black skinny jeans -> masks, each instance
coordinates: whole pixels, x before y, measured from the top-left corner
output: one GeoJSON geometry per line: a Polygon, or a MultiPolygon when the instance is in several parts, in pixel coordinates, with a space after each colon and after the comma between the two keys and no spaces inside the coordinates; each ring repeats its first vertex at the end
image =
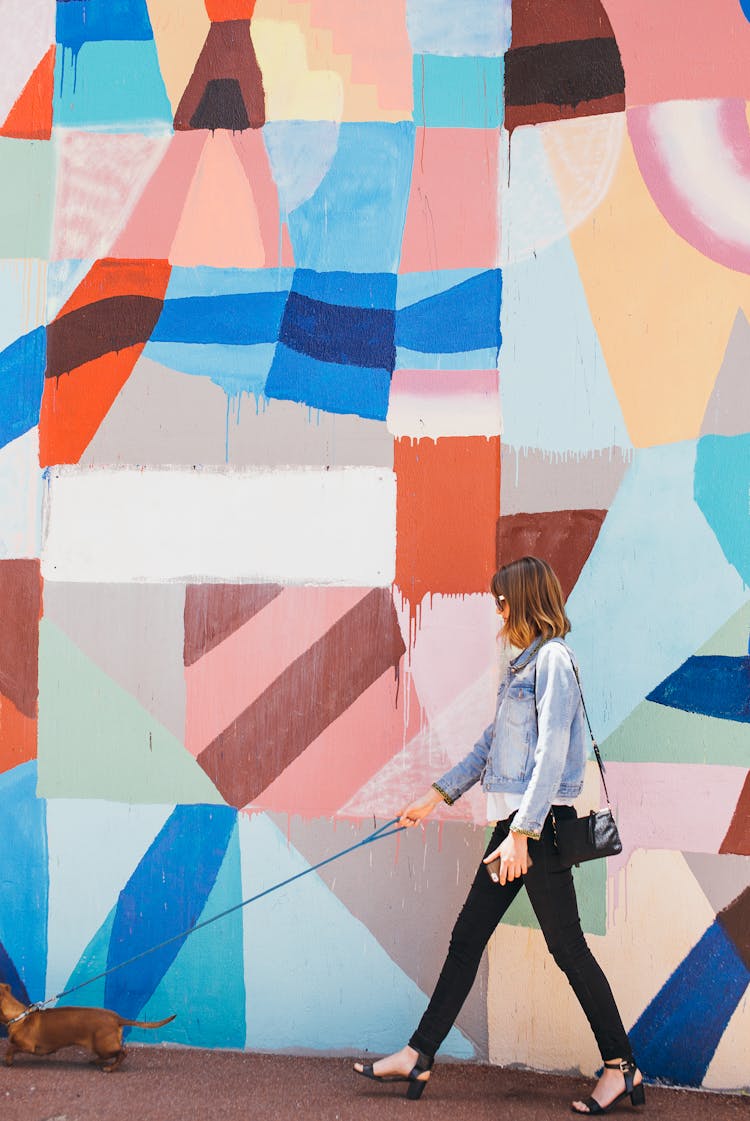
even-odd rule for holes
{"type": "MultiPolygon", "coordinates": [[[[532,864],[524,877],[502,885],[492,882],[483,866],[479,867],[467,899],[454,927],[447,957],[428,1007],[410,1041],[412,1047],[433,1057],[451,1028],[474,982],[483,951],[496,927],[524,884],[548,947],[558,966],[563,970],[591,1026],[603,1060],[632,1059],[631,1048],[608,982],[586,943],[580,924],[572,872],[561,867],[554,844],[551,814],[545,822],[540,841],[529,840],[528,849],[532,864]]],[[[485,856],[497,848],[508,835],[512,817],[496,825],[485,856]]],[[[573,807],[553,807],[558,819],[576,815],[573,807]]]]}

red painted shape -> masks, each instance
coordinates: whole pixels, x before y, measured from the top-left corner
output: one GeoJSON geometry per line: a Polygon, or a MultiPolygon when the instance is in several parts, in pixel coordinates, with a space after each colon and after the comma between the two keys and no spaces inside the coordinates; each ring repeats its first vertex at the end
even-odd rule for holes
{"type": "Polygon", "coordinates": [[[251,20],[257,0],[205,0],[205,6],[209,19],[213,22],[236,20],[251,20]]]}
{"type": "Polygon", "coordinates": [[[55,318],[59,319],[73,311],[102,299],[124,295],[138,295],[163,298],[172,269],[167,260],[142,259],[124,260],[116,258],[105,258],[97,260],[55,318]]]}
{"type": "Polygon", "coordinates": [[[55,55],[56,49],[53,44],[45,54],[36,67],[12,108],[0,130],[0,136],[21,139],[50,139],[53,119],[53,102],[55,55]]]}
{"type": "Polygon", "coordinates": [[[748,772],[728,830],[719,851],[723,854],[727,853],[750,856],[750,772],[748,772]]]}
{"type": "Polygon", "coordinates": [[[607,510],[574,509],[535,513],[520,513],[501,517],[497,524],[497,561],[498,567],[525,555],[537,556],[547,561],[558,575],[565,597],[570,594],[595,543],[607,510]]]}
{"type": "Polygon", "coordinates": [[[19,765],[35,759],[37,755],[37,719],[26,716],[20,712],[9,698],[0,694],[0,773],[10,770],[19,765]]]}
{"type": "Polygon", "coordinates": [[[575,0],[575,4],[567,0],[513,0],[512,15],[512,45],[513,49],[545,43],[553,43],[594,38],[610,38],[614,35],[611,23],[601,0],[575,0]]]}
{"type": "Polygon", "coordinates": [[[535,105],[519,106],[505,106],[504,126],[511,132],[516,128],[523,125],[530,125],[621,112],[625,109],[625,95],[617,93],[601,99],[581,101],[573,105],[552,105],[548,103],[539,103],[535,105]]]}
{"type": "Polygon", "coordinates": [[[38,649],[39,621],[41,614],[41,580],[39,559],[7,559],[0,561],[0,615],[2,622],[0,629],[0,693],[11,700],[18,713],[32,719],[36,717],[38,690],[38,649]]]}
{"type": "Polygon", "coordinates": [[[186,667],[192,665],[206,653],[213,649],[252,618],[281,593],[283,587],[278,584],[217,584],[205,583],[186,586],[184,614],[184,639],[183,660],[186,667]]]}
{"type": "Polygon", "coordinates": [[[498,437],[443,437],[437,440],[401,438],[394,442],[394,468],[397,479],[397,532],[396,585],[414,609],[429,593],[466,594],[486,591],[495,568],[495,528],[499,512],[500,476],[500,442],[498,437]]]}

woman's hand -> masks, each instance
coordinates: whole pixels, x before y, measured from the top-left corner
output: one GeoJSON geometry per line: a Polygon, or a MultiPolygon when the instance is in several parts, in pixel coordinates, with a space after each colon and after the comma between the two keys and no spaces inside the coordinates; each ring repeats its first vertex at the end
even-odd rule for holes
{"type": "Polygon", "coordinates": [[[528,870],[530,863],[527,845],[527,836],[511,831],[499,847],[484,858],[485,865],[499,857],[501,861],[499,876],[499,883],[503,885],[523,876],[528,870]]]}
{"type": "Polygon", "coordinates": [[[443,799],[436,789],[431,788],[423,797],[411,803],[399,812],[398,824],[408,828],[416,825],[430,814],[443,799]]]}

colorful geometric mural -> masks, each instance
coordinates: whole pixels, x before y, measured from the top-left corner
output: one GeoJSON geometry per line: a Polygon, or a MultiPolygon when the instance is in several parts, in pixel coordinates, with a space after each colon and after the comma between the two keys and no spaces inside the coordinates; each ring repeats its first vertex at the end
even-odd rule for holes
{"type": "MultiPolygon", "coordinates": [[[[578,875],[582,922],[611,980],[647,1076],[684,1085],[747,1087],[750,849],[750,517],[748,512],[750,308],[748,6],[735,0],[688,6],[675,0],[495,0],[6,0],[0,107],[0,806],[15,843],[0,907],[0,974],[23,1000],[54,996],[355,843],[461,757],[490,718],[501,652],[488,580],[496,565],[528,551],[548,558],[562,576],[592,720],[601,739],[624,841],[620,857],[578,875]]],[[[423,830],[372,846],[68,996],[151,1020],[178,1013],[159,1038],[203,1047],[377,1051],[403,1045],[436,979],[452,923],[484,844],[485,802],[476,789],[423,830]]],[[[591,1038],[545,950],[531,910],[520,898],[504,920],[445,1050],[455,1056],[590,1072],[598,1063],[591,1038]]],[[[597,770],[590,767],[581,806],[599,801],[597,770]]]]}

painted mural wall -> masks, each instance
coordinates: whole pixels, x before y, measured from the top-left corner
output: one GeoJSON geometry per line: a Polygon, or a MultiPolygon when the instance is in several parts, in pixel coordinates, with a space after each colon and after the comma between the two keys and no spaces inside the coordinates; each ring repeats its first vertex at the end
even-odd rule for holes
{"type": "MultiPolygon", "coordinates": [[[[734,0],[139,0],[4,0],[0,114],[0,805],[6,848],[0,904],[0,973],[25,1000],[51,997],[354,843],[464,754],[491,716],[499,653],[488,579],[496,564],[530,551],[547,557],[562,575],[593,721],[602,743],[626,848],[621,857],[578,874],[583,924],[614,985],[642,1067],[651,1078],[707,1087],[747,1087],[750,1028],[750,380],[750,10],[734,0]]],[[[161,1039],[204,1047],[361,1052],[400,1047],[425,1005],[486,833],[483,799],[473,792],[425,828],[359,852],[68,997],[150,1019],[177,1012],[161,1039]]],[[[453,1056],[560,1069],[596,1067],[593,1040],[520,901],[497,932],[476,987],[444,1049],[453,1056]]],[[[581,807],[600,799],[592,769],[581,807]]]]}

